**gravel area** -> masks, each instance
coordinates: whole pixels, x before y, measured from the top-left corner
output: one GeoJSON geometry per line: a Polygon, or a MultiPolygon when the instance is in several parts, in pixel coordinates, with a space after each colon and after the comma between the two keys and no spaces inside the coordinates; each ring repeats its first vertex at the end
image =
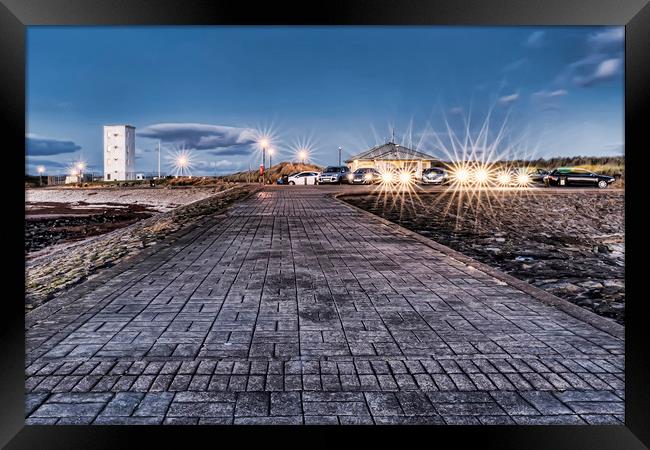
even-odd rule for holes
{"type": "MultiPolygon", "coordinates": [[[[212,189],[197,193],[188,192],[179,196],[174,193],[172,197],[189,199],[194,195],[200,197],[197,201],[160,213],[113,231],[81,241],[57,245],[47,248],[38,255],[27,260],[26,271],[26,310],[30,310],[44,303],[71,287],[89,278],[99,270],[113,265],[123,257],[137,254],[140,250],[156,244],[169,235],[179,231],[206,216],[218,212],[238,200],[246,197],[260,188],[253,185],[239,185],[226,190],[212,189]]],[[[158,205],[172,203],[160,196],[158,205]]],[[[131,198],[134,199],[133,193],[129,192],[131,198]]],[[[148,200],[156,199],[149,195],[148,200]]]]}
{"type": "Polygon", "coordinates": [[[113,186],[97,188],[83,188],[62,186],[40,189],[27,189],[25,207],[25,252],[28,259],[37,257],[51,250],[53,245],[58,249],[65,248],[68,244],[106,233],[127,226],[158,213],[170,211],[180,206],[206,198],[229,187],[226,183],[215,186],[207,187],[165,187],[151,188],[147,186],[137,187],[121,187],[113,186]]]}
{"type": "Polygon", "coordinates": [[[163,187],[151,188],[147,186],[143,187],[115,187],[93,188],[58,187],[31,189],[26,189],[26,207],[31,208],[30,204],[51,202],[73,204],[77,202],[83,202],[87,204],[130,204],[145,205],[152,209],[162,212],[168,211],[180,206],[209,197],[215,193],[228,188],[226,184],[213,187],[163,187]]]}
{"type": "Polygon", "coordinates": [[[124,227],[158,213],[149,209],[143,205],[127,204],[113,204],[89,206],[82,201],[73,205],[51,202],[35,204],[41,207],[35,207],[26,211],[25,231],[25,250],[27,258],[35,257],[42,253],[50,251],[53,245],[62,245],[109,232],[116,229],[124,227]]]}
{"type": "Polygon", "coordinates": [[[560,192],[506,191],[470,196],[460,196],[442,192],[412,196],[343,196],[341,199],[392,221],[567,300],[623,324],[625,312],[624,258],[624,190],[595,191],[574,190],[560,192]]]}

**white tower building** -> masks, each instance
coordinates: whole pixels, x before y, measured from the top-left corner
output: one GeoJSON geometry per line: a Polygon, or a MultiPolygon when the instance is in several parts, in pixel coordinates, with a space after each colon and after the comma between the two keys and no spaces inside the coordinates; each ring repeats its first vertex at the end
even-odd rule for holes
{"type": "Polygon", "coordinates": [[[107,125],[103,127],[104,131],[104,181],[125,180],[135,180],[135,127],[128,125],[107,125]]]}

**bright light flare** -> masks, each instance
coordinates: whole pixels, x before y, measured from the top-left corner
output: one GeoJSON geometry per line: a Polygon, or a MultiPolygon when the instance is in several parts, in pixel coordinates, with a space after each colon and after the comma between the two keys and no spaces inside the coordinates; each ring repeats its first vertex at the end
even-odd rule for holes
{"type": "Polygon", "coordinates": [[[474,171],[474,179],[477,183],[482,184],[486,184],[489,180],[489,172],[484,168],[479,168],[474,171]]]}
{"type": "Polygon", "coordinates": [[[191,171],[193,164],[193,156],[192,152],[188,150],[183,149],[172,153],[168,155],[169,163],[173,170],[175,176],[187,176],[191,177],[191,171]]]}
{"type": "Polygon", "coordinates": [[[503,172],[497,175],[497,183],[501,186],[506,186],[510,185],[511,181],[511,177],[509,173],[505,172],[503,172]]]}
{"type": "Polygon", "coordinates": [[[76,166],[79,171],[83,171],[85,169],[86,165],[84,162],[78,162],[76,166]]]}
{"type": "Polygon", "coordinates": [[[37,171],[39,174],[43,174],[45,171],[45,167],[43,166],[39,166],[37,167],[37,171]]]}
{"type": "Polygon", "coordinates": [[[471,173],[469,169],[465,167],[460,167],[454,171],[452,171],[451,175],[454,180],[459,184],[464,185],[462,184],[467,184],[470,180],[471,176],[471,173]]]}
{"type": "Polygon", "coordinates": [[[399,173],[399,180],[400,184],[404,185],[408,185],[412,182],[413,178],[411,173],[407,171],[403,171],[399,173]]]}
{"type": "Polygon", "coordinates": [[[517,176],[516,181],[518,186],[523,187],[527,187],[531,182],[531,178],[529,174],[525,172],[520,172],[517,176]]]}
{"type": "Polygon", "coordinates": [[[387,172],[383,172],[381,175],[381,179],[384,184],[392,184],[394,180],[394,174],[388,171],[387,172]]]}
{"type": "Polygon", "coordinates": [[[298,150],[297,155],[298,155],[298,159],[303,163],[308,160],[309,156],[309,150],[305,148],[298,150]]]}

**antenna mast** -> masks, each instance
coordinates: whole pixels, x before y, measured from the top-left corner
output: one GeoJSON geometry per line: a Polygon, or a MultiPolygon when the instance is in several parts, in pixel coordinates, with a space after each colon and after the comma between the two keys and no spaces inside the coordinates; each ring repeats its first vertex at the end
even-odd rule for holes
{"type": "Polygon", "coordinates": [[[159,139],[158,146],[158,179],[162,178],[161,177],[160,166],[160,152],[161,150],[160,145],[161,143],[159,139]]]}

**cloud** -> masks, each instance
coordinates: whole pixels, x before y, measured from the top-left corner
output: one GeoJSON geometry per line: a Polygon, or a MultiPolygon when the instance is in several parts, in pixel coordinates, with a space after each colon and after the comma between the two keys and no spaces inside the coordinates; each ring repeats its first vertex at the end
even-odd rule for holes
{"type": "Polygon", "coordinates": [[[616,27],[592,34],[588,38],[588,42],[596,47],[611,47],[615,46],[621,49],[624,42],[625,36],[625,31],[623,27],[616,27]]]}
{"type": "Polygon", "coordinates": [[[531,33],[524,43],[525,47],[536,48],[541,47],[543,44],[544,37],[545,35],[545,31],[536,31],[532,33],[531,33]]]}
{"type": "Polygon", "coordinates": [[[572,63],[568,67],[571,69],[579,69],[585,67],[592,66],[599,63],[608,58],[607,54],[598,52],[594,53],[591,53],[583,58],[572,63]]]}
{"type": "Polygon", "coordinates": [[[618,73],[620,68],[622,64],[622,60],[618,58],[614,58],[603,61],[599,64],[594,74],[594,77],[600,79],[606,79],[610,78],[618,73]]]}
{"type": "Polygon", "coordinates": [[[47,156],[68,153],[72,153],[81,149],[81,146],[78,145],[71,141],[63,141],[54,139],[37,137],[31,133],[26,136],[26,149],[28,154],[34,155],[47,156]]]}
{"type": "Polygon", "coordinates": [[[462,107],[458,107],[452,107],[449,111],[450,114],[455,115],[459,115],[463,114],[464,111],[462,107]]]}
{"type": "Polygon", "coordinates": [[[504,66],[503,71],[504,72],[509,72],[514,71],[520,68],[526,63],[526,60],[527,59],[523,58],[509,63],[504,66]]]}
{"type": "Polygon", "coordinates": [[[502,105],[507,106],[512,104],[517,101],[520,97],[518,93],[514,93],[509,95],[503,96],[498,99],[498,102],[502,105]]]}
{"type": "Polygon", "coordinates": [[[250,154],[251,148],[250,144],[237,144],[239,145],[234,145],[226,148],[222,148],[208,151],[209,154],[217,156],[234,156],[245,155],[250,154]]]}
{"type": "Polygon", "coordinates": [[[600,82],[604,82],[613,78],[621,72],[622,66],[622,58],[610,58],[599,63],[596,67],[593,73],[587,76],[578,76],[573,79],[579,85],[585,87],[591,86],[600,82]]]}
{"type": "Polygon", "coordinates": [[[43,166],[47,169],[63,169],[68,167],[70,165],[60,162],[51,160],[43,159],[37,159],[28,157],[27,162],[26,160],[28,166],[43,166]]]}
{"type": "MultiPolygon", "coordinates": [[[[160,123],[148,126],[137,132],[139,136],[155,139],[159,139],[165,143],[172,143],[182,145],[189,149],[202,150],[210,150],[235,146],[240,146],[252,144],[256,142],[256,134],[255,130],[247,128],[241,128],[217,125],[193,123],[160,123]]],[[[241,150],[240,154],[245,152],[241,150]]]]}
{"type": "Polygon", "coordinates": [[[558,90],[549,91],[545,90],[536,92],[532,94],[533,97],[545,99],[555,98],[564,96],[568,94],[567,90],[561,89],[556,89],[558,90]]]}

